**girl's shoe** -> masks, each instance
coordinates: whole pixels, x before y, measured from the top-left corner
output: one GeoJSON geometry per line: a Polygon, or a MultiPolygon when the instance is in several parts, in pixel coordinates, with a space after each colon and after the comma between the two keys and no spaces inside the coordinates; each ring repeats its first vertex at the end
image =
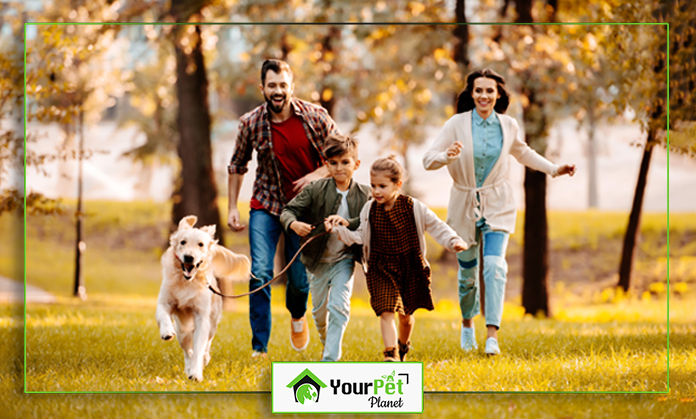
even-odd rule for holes
{"type": "Polygon", "coordinates": [[[383,361],[386,362],[400,362],[399,353],[398,348],[394,347],[388,347],[383,351],[384,357],[383,361]]]}
{"type": "Polygon", "coordinates": [[[497,339],[492,337],[488,337],[486,341],[485,352],[488,355],[497,355],[501,353],[497,339]]]}
{"type": "Polygon", "coordinates": [[[411,344],[409,340],[406,344],[401,343],[401,341],[398,341],[399,354],[400,360],[401,362],[405,362],[407,353],[408,353],[411,348],[411,344]]]}
{"type": "Polygon", "coordinates": [[[461,329],[461,333],[460,344],[462,349],[466,352],[470,352],[478,348],[477,343],[475,337],[475,329],[472,324],[470,328],[462,326],[461,329]]]}

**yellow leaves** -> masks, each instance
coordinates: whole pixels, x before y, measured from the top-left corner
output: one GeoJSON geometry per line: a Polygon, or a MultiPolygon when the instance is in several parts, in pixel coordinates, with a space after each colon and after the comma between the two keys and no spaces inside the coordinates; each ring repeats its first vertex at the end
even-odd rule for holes
{"type": "Polygon", "coordinates": [[[678,294],[685,294],[688,290],[688,284],[685,282],[679,282],[675,284],[674,285],[674,292],[678,294]]]}
{"type": "Polygon", "coordinates": [[[239,59],[243,62],[245,63],[249,61],[251,57],[249,53],[245,51],[239,54],[239,59]]]}
{"type": "Polygon", "coordinates": [[[449,53],[445,50],[441,48],[436,48],[433,54],[435,59],[438,60],[442,59],[447,58],[449,57],[449,53]]]}
{"type": "Polygon", "coordinates": [[[432,94],[430,90],[428,89],[424,89],[417,94],[416,95],[416,101],[422,104],[428,103],[432,98],[432,94]]]}
{"type": "Polygon", "coordinates": [[[408,6],[411,10],[412,16],[416,17],[424,11],[425,11],[426,6],[419,2],[410,2],[408,6]]]}
{"type": "Polygon", "coordinates": [[[331,100],[333,96],[333,92],[330,88],[326,88],[322,93],[322,100],[325,102],[327,102],[331,100]]]}
{"type": "Polygon", "coordinates": [[[519,97],[523,108],[527,108],[529,105],[529,99],[526,95],[522,94],[519,97]]]}

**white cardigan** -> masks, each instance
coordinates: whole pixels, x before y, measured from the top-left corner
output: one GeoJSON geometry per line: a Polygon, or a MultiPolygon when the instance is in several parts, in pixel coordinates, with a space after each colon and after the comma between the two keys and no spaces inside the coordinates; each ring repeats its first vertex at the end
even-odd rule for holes
{"type": "MultiPolygon", "coordinates": [[[[454,251],[453,247],[458,241],[462,240],[451,227],[437,217],[437,215],[424,204],[416,199],[412,197],[414,215],[418,236],[421,253],[426,265],[429,266],[426,256],[426,245],[424,233],[427,232],[441,245],[450,251],[454,251]]],[[[363,245],[363,270],[367,273],[370,248],[370,237],[371,231],[369,219],[370,210],[374,200],[370,199],[363,207],[360,213],[360,226],[354,231],[349,230],[346,226],[337,226],[333,229],[338,235],[339,240],[349,246],[355,244],[363,245]]]]}
{"type": "Polygon", "coordinates": [[[450,192],[447,217],[447,222],[467,243],[475,244],[476,221],[483,217],[492,230],[501,230],[510,233],[514,232],[516,217],[516,209],[512,188],[507,178],[509,168],[510,154],[520,163],[532,169],[543,172],[555,177],[559,166],[552,163],[531,149],[523,140],[523,133],[515,119],[503,114],[497,114],[500,121],[503,137],[503,144],[500,156],[481,187],[477,189],[474,163],[472,125],[472,110],[452,116],[444,125],[436,138],[434,143],[422,159],[426,170],[434,170],[446,166],[454,182],[450,192]],[[451,158],[447,156],[446,149],[456,141],[460,141],[463,145],[459,158],[451,158]],[[480,203],[475,193],[479,191],[480,203]]]}

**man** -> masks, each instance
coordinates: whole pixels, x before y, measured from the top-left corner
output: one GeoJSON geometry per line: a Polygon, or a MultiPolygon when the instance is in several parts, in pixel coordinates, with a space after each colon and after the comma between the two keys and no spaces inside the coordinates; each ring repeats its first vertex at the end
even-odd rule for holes
{"type": "MultiPolygon", "coordinates": [[[[258,280],[252,279],[249,287],[251,291],[270,281],[273,276],[274,258],[280,235],[284,234],[286,260],[290,260],[299,248],[299,237],[294,233],[285,233],[279,218],[283,208],[298,192],[312,181],[328,176],[328,169],[324,166],[323,143],[330,134],[339,133],[335,123],[323,108],[292,97],[294,89],[293,74],[288,64],[280,60],[270,59],[264,62],[261,71],[261,91],[265,99],[265,103],[241,117],[235,148],[228,170],[229,211],[228,224],[233,231],[240,232],[246,227],[240,223],[240,216],[237,206],[239,192],[253,150],[257,151],[257,169],[253,187],[253,196],[250,204],[249,237],[252,263],[251,272],[258,280]]],[[[305,315],[309,290],[305,269],[298,258],[287,271],[286,306],[291,315],[291,345],[295,350],[302,351],[308,346],[309,332],[305,315]]],[[[267,287],[249,297],[253,358],[266,356],[271,327],[271,288],[267,287]]]]}

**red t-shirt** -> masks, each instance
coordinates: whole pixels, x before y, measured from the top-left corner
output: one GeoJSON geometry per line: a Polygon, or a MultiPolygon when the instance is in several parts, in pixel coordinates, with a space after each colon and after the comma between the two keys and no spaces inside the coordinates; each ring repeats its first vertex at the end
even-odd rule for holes
{"type": "MultiPolygon", "coordinates": [[[[271,123],[271,141],[281,174],[283,189],[288,202],[298,194],[293,191],[294,187],[292,183],[321,166],[321,158],[310,142],[306,134],[301,118],[294,113],[286,120],[279,123],[271,123]]],[[[252,198],[250,205],[252,209],[264,209],[256,198],[252,198]]]]}

